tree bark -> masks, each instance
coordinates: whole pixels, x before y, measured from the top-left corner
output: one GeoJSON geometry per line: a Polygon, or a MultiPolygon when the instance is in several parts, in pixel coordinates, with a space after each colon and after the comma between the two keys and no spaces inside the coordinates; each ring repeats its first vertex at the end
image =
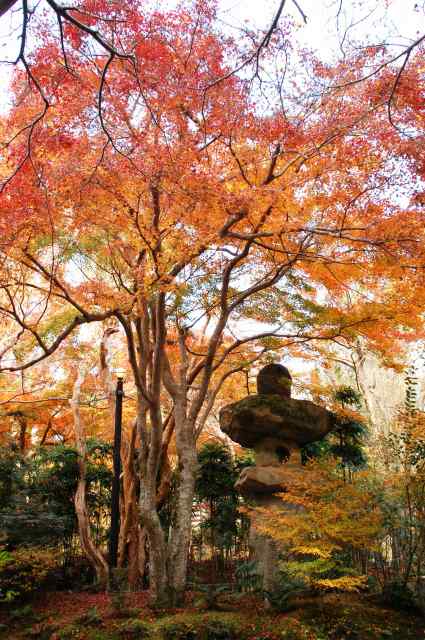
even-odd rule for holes
{"type": "Polygon", "coordinates": [[[81,388],[84,378],[84,374],[82,369],[80,369],[74,385],[72,398],[70,402],[73,414],[76,444],[78,454],[79,480],[74,500],[78,524],[79,533],[81,545],[83,552],[87,557],[95,570],[98,583],[106,588],[109,577],[109,567],[102,553],[95,545],[91,536],[89,519],[86,502],[86,459],[87,453],[85,435],[80,413],[80,402],[81,388]]]}
{"type": "Polygon", "coordinates": [[[194,435],[194,425],[187,421],[181,428],[179,424],[176,418],[176,438],[179,463],[179,479],[175,520],[175,524],[171,532],[169,543],[167,568],[170,579],[170,597],[172,606],[180,606],[183,602],[186,583],[188,556],[191,537],[193,498],[194,500],[197,465],[196,441],[194,435]]]}
{"type": "Polygon", "coordinates": [[[134,427],[129,441],[123,448],[124,455],[122,460],[123,470],[122,515],[120,534],[118,563],[120,567],[125,566],[126,561],[128,566],[128,583],[131,590],[137,590],[138,586],[142,581],[145,570],[145,560],[141,561],[141,557],[145,558],[145,540],[146,536],[140,536],[140,524],[139,509],[137,497],[140,479],[137,476],[134,466],[136,428],[134,427]]]}

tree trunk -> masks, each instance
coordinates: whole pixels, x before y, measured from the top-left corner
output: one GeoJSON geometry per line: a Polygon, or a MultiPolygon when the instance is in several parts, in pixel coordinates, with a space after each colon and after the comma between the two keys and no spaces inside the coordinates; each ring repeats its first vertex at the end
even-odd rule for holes
{"type": "MultiPolygon", "coordinates": [[[[138,429],[140,440],[139,462],[140,472],[140,483],[139,514],[142,527],[146,533],[149,544],[149,563],[150,595],[151,603],[156,606],[161,607],[168,605],[168,586],[166,562],[166,540],[159,517],[156,504],[157,486],[157,477],[159,468],[161,451],[161,441],[162,433],[157,433],[153,424],[160,428],[161,424],[161,418],[158,414],[159,408],[155,407],[149,413],[151,424],[151,429],[147,429],[147,416],[148,410],[147,405],[142,395],[138,392],[138,429]]],[[[138,559],[142,555],[139,548],[138,559]]],[[[144,539],[140,536],[139,543],[144,539]]]]}
{"type": "Polygon", "coordinates": [[[168,606],[169,602],[169,594],[167,574],[166,555],[166,542],[163,530],[156,510],[155,503],[150,507],[143,501],[140,507],[141,518],[149,541],[149,563],[150,595],[151,603],[158,607],[168,606]]]}
{"type": "Polygon", "coordinates": [[[77,490],[74,499],[81,545],[83,553],[86,555],[95,570],[98,583],[105,587],[107,586],[109,577],[109,568],[107,563],[100,550],[96,548],[91,536],[89,519],[86,502],[86,458],[87,454],[84,428],[81,420],[80,409],[80,400],[81,388],[84,378],[84,374],[81,368],[78,373],[77,379],[74,385],[72,398],[70,402],[73,414],[76,443],[76,447],[79,455],[78,459],[79,475],[77,490]]]}
{"type": "Polygon", "coordinates": [[[170,577],[170,598],[172,606],[182,605],[186,584],[187,568],[192,526],[192,511],[195,488],[197,465],[197,456],[193,425],[185,425],[183,438],[179,435],[176,423],[176,433],[180,467],[179,482],[177,494],[176,521],[170,536],[168,555],[168,573],[170,577]]]}
{"type": "Polygon", "coordinates": [[[138,521],[138,510],[137,497],[138,479],[134,467],[134,459],[136,430],[134,426],[130,438],[130,442],[122,441],[122,474],[123,478],[121,500],[121,521],[118,556],[118,566],[123,567],[127,559],[130,563],[130,554],[129,550],[130,546],[134,546],[134,533],[135,525],[138,521]]]}
{"type": "Polygon", "coordinates": [[[141,528],[137,521],[131,529],[129,533],[128,552],[128,583],[131,591],[136,591],[143,587],[143,580],[146,568],[146,543],[147,535],[146,530],[141,528]]]}
{"type": "MultiPolygon", "coordinates": [[[[141,574],[139,570],[139,558],[141,553],[138,548],[139,542],[139,518],[137,497],[139,480],[134,467],[134,460],[137,432],[137,423],[132,427],[129,439],[124,432],[121,444],[122,488],[120,499],[120,520],[121,524],[119,533],[118,554],[118,567],[122,568],[128,563],[128,584],[132,590],[136,590],[143,577],[144,567],[141,574]]],[[[100,347],[100,375],[108,402],[111,419],[111,427],[114,428],[115,408],[115,380],[110,365],[112,358],[110,346],[110,338],[118,331],[115,325],[110,325],[105,328],[100,347]]],[[[143,540],[143,553],[144,551],[144,538],[143,540]]]]}

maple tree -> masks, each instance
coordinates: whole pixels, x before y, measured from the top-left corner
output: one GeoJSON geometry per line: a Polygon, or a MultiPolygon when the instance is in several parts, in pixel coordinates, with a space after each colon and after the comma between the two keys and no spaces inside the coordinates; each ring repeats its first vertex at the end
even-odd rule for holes
{"type": "MultiPolygon", "coordinates": [[[[284,97],[271,82],[267,104],[247,79],[235,72],[229,61],[243,58],[242,44],[218,30],[213,3],[198,3],[144,16],[136,3],[124,2],[126,22],[113,25],[122,48],[133,52],[134,62],[88,54],[81,34],[70,31],[78,46],[66,52],[71,74],[61,61],[61,47],[46,25],[39,25],[39,45],[33,54],[33,84],[25,85],[25,74],[17,71],[12,85],[17,104],[0,124],[10,143],[5,147],[2,175],[6,182],[0,206],[1,253],[0,312],[10,331],[1,354],[0,370],[13,373],[37,366],[61,350],[84,325],[110,322],[127,347],[127,366],[136,392],[134,437],[139,445],[140,496],[138,512],[149,540],[152,590],[158,601],[178,601],[184,591],[197,461],[196,443],[224,383],[271,352],[299,353],[309,341],[349,341],[359,334],[383,350],[404,332],[412,338],[420,331],[423,302],[423,211],[417,198],[421,166],[417,161],[423,115],[423,73],[416,56],[397,81],[397,116],[408,136],[388,122],[387,108],[394,86],[394,70],[385,65],[381,73],[359,83],[363,64],[379,61],[379,50],[365,51],[332,67],[305,53],[305,69],[314,71],[312,83],[292,75],[284,97]],[[179,473],[175,523],[167,540],[158,517],[158,480],[173,433],[179,473]],[[31,152],[20,134],[31,115],[31,152]],[[36,84],[41,85],[50,108],[38,119],[44,101],[36,84]]],[[[263,55],[270,63],[291,41],[290,25],[274,35],[263,55]]]]}
{"type": "MultiPolygon", "coordinates": [[[[110,66],[118,62],[127,66],[129,73],[137,72],[137,56],[133,53],[134,44],[123,40],[121,32],[122,25],[134,21],[134,12],[145,12],[148,18],[152,8],[144,3],[101,2],[93,0],[64,5],[54,0],[45,0],[33,5],[27,0],[0,0],[0,16],[11,15],[10,38],[17,41],[16,55],[0,64],[19,66],[30,89],[36,90],[40,99],[38,110],[31,110],[22,126],[2,142],[7,146],[15,141],[16,136],[21,138],[22,150],[8,176],[3,176],[1,190],[31,158],[31,150],[38,125],[53,103],[43,77],[37,74],[37,65],[32,56],[32,39],[38,40],[41,33],[49,31],[49,42],[57,51],[59,56],[56,60],[66,73],[77,76],[81,67],[73,65],[75,57],[91,61],[97,80],[97,111],[94,115],[105,132],[102,104],[105,100],[104,90],[110,66]],[[97,65],[97,59],[105,56],[105,64],[97,65]]],[[[320,89],[321,93],[345,88],[374,77],[379,81],[387,79],[388,85],[387,95],[376,95],[374,101],[376,108],[386,104],[388,118],[393,127],[398,127],[396,113],[405,82],[405,72],[411,61],[420,51],[425,35],[418,32],[410,44],[396,44],[390,39],[368,40],[360,53],[355,39],[348,37],[348,33],[361,24],[368,31],[367,16],[362,15],[362,3],[352,3],[352,9],[359,8],[360,15],[346,18],[342,3],[330,8],[330,20],[335,21],[340,51],[344,57],[338,77],[327,78],[323,76],[320,89]],[[364,72],[365,55],[369,64],[364,72]]],[[[263,64],[262,56],[276,33],[280,32],[285,12],[290,13],[289,1],[279,0],[276,4],[269,28],[264,31],[240,27],[237,34],[243,41],[236,64],[211,80],[212,85],[242,71],[248,75],[252,81],[259,80],[261,85],[269,81],[267,65],[263,64]]],[[[280,93],[287,73],[288,51],[287,43],[283,43],[279,52],[286,62],[281,76],[277,82],[280,93]]],[[[291,4],[296,14],[307,25],[308,19],[300,2],[292,0],[291,4]]],[[[381,5],[387,9],[387,3],[376,2],[375,12],[381,5]]],[[[420,13],[420,7],[416,4],[413,11],[420,13]]],[[[150,38],[148,30],[144,37],[150,38]]]]}
{"type": "Polygon", "coordinates": [[[283,547],[284,561],[282,565],[285,570],[296,575],[304,576],[317,588],[355,591],[365,585],[367,577],[344,566],[344,553],[356,551],[378,550],[383,517],[372,488],[368,486],[368,476],[362,472],[352,481],[348,483],[336,473],[336,463],[315,461],[308,464],[305,470],[289,469],[286,492],[282,495],[282,507],[258,507],[250,511],[257,530],[279,542],[283,547]]]}

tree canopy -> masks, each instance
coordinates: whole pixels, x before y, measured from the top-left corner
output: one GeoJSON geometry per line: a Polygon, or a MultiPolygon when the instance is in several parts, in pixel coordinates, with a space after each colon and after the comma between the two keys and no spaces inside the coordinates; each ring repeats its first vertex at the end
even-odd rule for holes
{"type": "MultiPolygon", "coordinates": [[[[191,2],[147,12],[136,2],[105,3],[86,0],[73,9],[55,9],[60,30],[55,33],[49,19],[35,19],[30,32],[36,40],[30,63],[16,69],[12,82],[13,106],[0,122],[3,191],[0,206],[0,315],[3,331],[0,341],[0,369],[18,384],[23,371],[65,356],[61,371],[67,366],[66,349],[77,347],[72,365],[74,423],[78,422],[81,387],[95,365],[78,346],[100,336],[89,328],[98,324],[117,337],[134,396],[132,413],[139,446],[140,515],[149,536],[154,589],[161,600],[170,586],[178,598],[184,587],[197,462],[196,441],[228,379],[267,357],[304,355],[317,344],[336,343],[348,346],[360,335],[375,349],[396,360],[401,339],[421,338],[424,295],[423,125],[424,93],[421,39],[404,52],[403,69],[395,67],[384,46],[360,47],[330,64],[309,51],[295,52],[294,26],[287,20],[261,37],[247,33],[239,40],[225,31],[217,20],[215,2],[191,2]],[[158,517],[157,486],[173,433],[180,474],[175,525],[167,540],[158,517]],[[289,55],[297,61],[292,67],[284,62],[289,55]]],[[[106,396],[111,401],[110,385],[105,377],[106,396]]]]}

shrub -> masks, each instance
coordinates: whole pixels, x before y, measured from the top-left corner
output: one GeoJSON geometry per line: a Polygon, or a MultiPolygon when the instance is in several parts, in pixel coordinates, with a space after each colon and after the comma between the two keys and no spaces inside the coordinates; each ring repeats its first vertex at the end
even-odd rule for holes
{"type": "Polygon", "coordinates": [[[358,629],[356,625],[351,623],[351,621],[343,621],[335,625],[328,633],[329,640],[360,640],[364,637],[362,632],[358,629]]]}
{"type": "Polygon", "coordinates": [[[119,628],[119,637],[127,639],[137,638],[139,640],[143,640],[151,638],[152,633],[150,625],[142,620],[136,619],[130,619],[123,623],[119,628]]]}
{"type": "Polygon", "coordinates": [[[219,597],[231,591],[231,585],[226,583],[220,584],[208,584],[196,583],[192,585],[193,591],[199,592],[200,596],[194,604],[199,607],[203,607],[210,610],[219,608],[219,597]]]}
{"type": "Polygon", "coordinates": [[[33,619],[34,615],[33,609],[31,605],[27,605],[14,609],[10,613],[10,620],[29,620],[33,619]]]}
{"type": "Polygon", "coordinates": [[[83,625],[96,626],[102,624],[102,619],[96,607],[93,607],[88,609],[86,613],[85,613],[75,621],[76,624],[83,625]]]}
{"type": "Polygon", "coordinates": [[[280,640],[319,640],[320,636],[317,635],[315,630],[314,632],[310,629],[297,620],[286,620],[287,627],[282,631],[279,636],[280,640]]]}
{"type": "Polygon", "coordinates": [[[51,640],[52,636],[54,637],[55,632],[61,627],[58,624],[46,622],[40,622],[31,627],[31,628],[28,632],[28,637],[39,640],[51,640]]]}
{"type": "MultiPolygon", "coordinates": [[[[80,633],[79,627],[76,626],[72,624],[69,624],[64,627],[58,632],[57,637],[58,640],[71,640],[75,639],[79,637],[80,633]]],[[[56,636],[55,635],[55,640],[56,640],[56,636]]]]}
{"type": "Polygon", "coordinates": [[[414,613],[419,610],[415,601],[414,595],[407,585],[405,585],[400,581],[393,581],[384,586],[382,597],[382,603],[396,610],[414,613]]]}
{"type": "Polygon", "coordinates": [[[130,617],[131,613],[129,607],[129,594],[123,590],[118,590],[111,593],[111,610],[112,614],[116,617],[130,617]]]}
{"type": "Polygon", "coordinates": [[[293,598],[306,590],[306,583],[302,578],[283,571],[281,571],[279,575],[279,579],[272,592],[264,592],[272,608],[280,612],[287,612],[291,607],[293,598]]]}
{"type": "Polygon", "coordinates": [[[83,634],[82,638],[85,640],[117,640],[117,639],[116,635],[112,634],[107,631],[101,630],[95,629],[97,630],[90,630],[88,634],[88,635],[83,634]]]}
{"type": "Polygon", "coordinates": [[[225,621],[222,622],[218,621],[208,621],[205,626],[203,635],[206,640],[232,640],[237,637],[235,626],[231,622],[225,621]]]}
{"type": "Polygon", "coordinates": [[[93,629],[87,630],[77,625],[71,624],[62,628],[58,633],[54,633],[48,640],[116,640],[116,636],[105,630],[93,629]]]}
{"type": "MultiPolygon", "coordinates": [[[[1,580],[0,597],[0,602],[8,602],[13,601],[18,594],[10,588],[8,589],[4,584],[3,580],[1,580]]],[[[0,576],[2,576],[3,570],[7,565],[11,563],[13,559],[10,553],[4,549],[0,549],[0,576]]]]}
{"type": "Polygon", "coordinates": [[[29,548],[23,548],[9,554],[9,558],[5,560],[0,568],[0,580],[1,586],[0,601],[29,599],[37,591],[43,588],[48,583],[50,575],[57,569],[57,558],[51,549],[29,548]]]}
{"type": "Polygon", "coordinates": [[[192,615],[185,614],[185,615],[169,618],[161,622],[158,628],[160,633],[160,637],[164,640],[243,640],[247,634],[237,619],[229,619],[228,615],[224,614],[198,614],[192,615]]]}
{"type": "Polygon", "coordinates": [[[167,621],[162,623],[161,628],[161,633],[163,640],[197,640],[197,634],[195,630],[194,625],[187,622],[182,621],[178,622],[172,621],[167,621]]]}
{"type": "Polygon", "coordinates": [[[261,575],[258,571],[257,563],[254,559],[249,561],[243,561],[239,563],[235,570],[235,575],[237,590],[243,592],[256,592],[260,589],[261,581],[261,575]]]}

